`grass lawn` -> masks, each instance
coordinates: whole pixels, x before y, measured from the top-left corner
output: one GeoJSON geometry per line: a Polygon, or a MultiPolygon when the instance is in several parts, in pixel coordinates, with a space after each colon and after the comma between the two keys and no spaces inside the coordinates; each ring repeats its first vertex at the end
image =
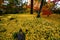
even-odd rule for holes
{"type": "Polygon", "coordinates": [[[14,32],[18,32],[20,28],[22,29],[25,34],[26,32],[26,40],[60,40],[60,15],[56,14],[50,15],[49,17],[41,15],[41,18],[36,18],[36,15],[34,14],[30,15],[32,14],[7,14],[9,15],[1,16],[0,17],[0,40],[16,40],[12,38],[14,37],[12,36],[14,32]],[[27,34],[26,31],[26,30],[28,30],[27,34]],[[3,31],[4,30],[6,31],[3,31]]]}

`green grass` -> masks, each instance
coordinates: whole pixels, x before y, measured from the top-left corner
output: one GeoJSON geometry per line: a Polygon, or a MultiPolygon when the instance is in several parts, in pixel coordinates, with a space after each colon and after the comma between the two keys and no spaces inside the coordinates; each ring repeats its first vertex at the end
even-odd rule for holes
{"type": "Polygon", "coordinates": [[[22,29],[25,34],[26,32],[26,40],[47,40],[45,39],[50,40],[60,40],[60,23],[59,19],[60,21],[60,17],[55,15],[53,15],[49,17],[45,17],[41,16],[41,18],[36,18],[36,15],[34,13],[33,15],[29,14],[7,14],[9,15],[0,17],[1,21],[0,20],[0,25],[2,25],[7,31],[2,33],[1,31],[0,33],[1,37],[0,35],[0,40],[16,40],[14,39],[13,39],[13,35],[14,33],[19,31],[20,27],[22,29]],[[27,34],[26,31],[26,30],[28,30],[27,34]],[[56,17],[55,18],[55,16],[56,16],[56,17]]]}

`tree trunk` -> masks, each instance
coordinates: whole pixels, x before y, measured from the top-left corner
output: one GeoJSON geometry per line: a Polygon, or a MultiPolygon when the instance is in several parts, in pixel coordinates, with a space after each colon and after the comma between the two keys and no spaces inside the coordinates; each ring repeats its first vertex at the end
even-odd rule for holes
{"type": "Polygon", "coordinates": [[[4,1],[5,0],[0,0],[0,6],[4,1]]]}
{"type": "Polygon", "coordinates": [[[31,0],[31,7],[30,14],[33,14],[33,0],[31,0]]]}
{"type": "Polygon", "coordinates": [[[48,2],[49,4],[51,0],[48,0],[48,2]]]}
{"type": "Polygon", "coordinates": [[[37,17],[39,18],[40,16],[41,11],[43,6],[44,0],[41,0],[40,9],[39,9],[37,17]]]}

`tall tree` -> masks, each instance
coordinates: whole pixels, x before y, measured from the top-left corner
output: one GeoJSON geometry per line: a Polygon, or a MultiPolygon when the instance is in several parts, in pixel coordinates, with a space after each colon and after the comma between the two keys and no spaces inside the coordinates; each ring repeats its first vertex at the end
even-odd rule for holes
{"type": "Polygon", "coordinates": [[[30,13],[33,14],[33,0],[31,0],[31,8],[30,13]]]}
{"type": "Polygon", "coordinates": [[[43,6],[44,0],[41,0],[40,9],[39,9],[37,17],[40,17],[40,14],[43,6]]]}

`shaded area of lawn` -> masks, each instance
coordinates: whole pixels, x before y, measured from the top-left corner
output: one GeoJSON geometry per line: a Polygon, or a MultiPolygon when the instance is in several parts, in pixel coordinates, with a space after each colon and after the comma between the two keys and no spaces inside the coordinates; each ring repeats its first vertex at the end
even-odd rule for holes
{"type": "Polygon", "coordinates": [[[34,13],[33,15],[27,14],[7,14],[9,15],[1,16],[0,17],[0,28],[3,27],[2,29],[6,30],[4,31],[0,30],[0,40],[14,40],[12,34],[13,36],[14,32],[18,32],[20,28],[22,29],[25,34],[26,32],[26,40],[47,40],[45,39],[50,40],[56,40],[54,39],[59,40],[60,40],[60,20],[59,22],[60,18],[59,15],[52,15],[48,17],[41,16],[43,17],[39,18],[36,18],[36,15],[34,13]],[[26,30],[28,30],[27,34],[26,31],[26,30]]]}

